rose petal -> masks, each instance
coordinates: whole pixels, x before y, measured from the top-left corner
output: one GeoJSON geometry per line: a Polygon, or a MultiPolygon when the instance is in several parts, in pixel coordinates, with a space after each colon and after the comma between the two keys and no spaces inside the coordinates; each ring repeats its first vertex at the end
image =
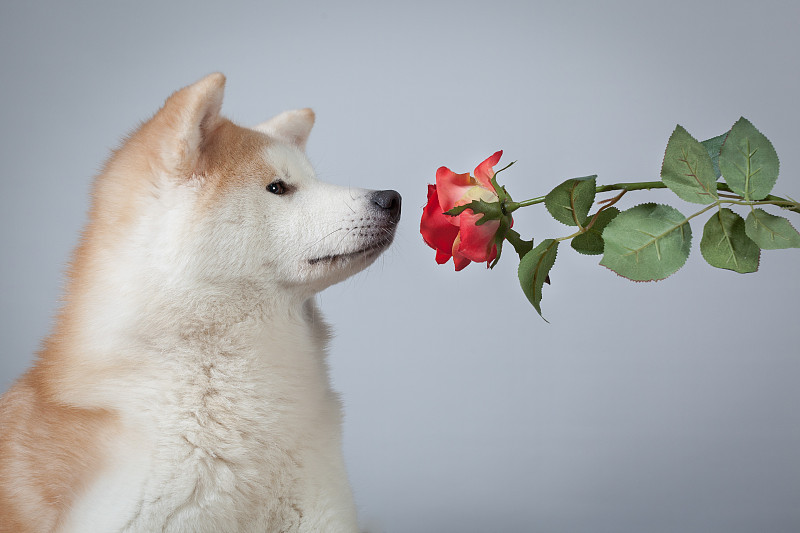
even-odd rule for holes
{"type": "Polygon", "coordinates": [[[496,152],[477,166],[474,171],[475,179],[484,187],[494,192],[494,188],[491,183],[491,180],[495,173],[493,168],[499,161],[502,155],[503,151],[501,150],[496,152]]]}
{"type": "Polygon", "coordinates": [[[500,225],[500,220],[492,220],[480,225],[475,224],[483,215],[479,214],[474,214],[470,211],[466,211],[460,215],[461,219],[460,232],[459,236],[460,244],[458,250],[462,255],[475,262],[484,262],[490,259],[494,245],[494,238],[500,225]]]}
{"type": "Polygon", "coordinates": [[[437,249],[436,251],[436,255],[435,259],[438,265],[439,264],[444,264],[448,262],[452,256],[451,253],[447,252],[443,250],[437,249]]]}
{"type": "Polygon", "coordinates": [[[471,261],[459,252],[460,238],[461,237],[457,237],[453,244],[452,253],[455,269],[455,271],[459,271],[463,269],[470,264],[471,261]]]}
{"type": "Polygon", "coordinates": [[[442,214],[442,210],[438,200],[437,187],[434,185],[428,185],[428,202],[423,211],[420,226],[420,232],[425,242],[432,248],[449,252],[452,248],[453,243],[459,231],[457,227],[453,225],[449,219],[456,218],[442,214]]]}
{"type": "Polygon", "coordinates": [[[471,261],[462,256],[453,256],[455,271],[459,271],[464,269],[465,267],[469,265],[471,261]]]}
{"type": "Polygon", "coordinates": [[[476,186],[475,182],[468,173],[462,174],[456,174],[445,167],[441,167],[437,170],[436,177],[436,184],[439,197],[439,202],[443,211],[447,211],[458,205],[458,203],[467,193],[470,188],[476,186]]]}

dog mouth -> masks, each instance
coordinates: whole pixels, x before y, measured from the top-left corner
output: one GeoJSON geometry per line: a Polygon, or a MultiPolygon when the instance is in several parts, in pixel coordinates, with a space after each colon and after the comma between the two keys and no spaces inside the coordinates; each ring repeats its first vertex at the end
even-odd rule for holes
{"type": "Polygon", "coordinates": [[[309,259],[307,263],[311,265],[326,264],[330,264],[335,262],[358,258],[365,259],[371,259],[387,248],[391,243],[393,238],[386,238],[354,251],[345,253],[328,255],[309,259]]]}

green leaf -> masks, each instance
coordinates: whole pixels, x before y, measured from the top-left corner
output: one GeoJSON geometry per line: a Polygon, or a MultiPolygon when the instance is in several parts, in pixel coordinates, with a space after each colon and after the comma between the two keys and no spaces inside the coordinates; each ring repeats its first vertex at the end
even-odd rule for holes
{"type": "Polygon", "coordinates": [[[720,150],[729,132],[726,133],[710,139],[701,142],[708,152],[711,159],[715,174],[717,178],[721,177],[721,172],[719,165],[720,150]]]}
{"type": "Polygon", "coordinates": [[[568,179],[559,185],[545,196],[545,206],[552,216],[558,221],[569,226],[581,226],[585,223],[589,211],[595,199],[596,181],[597,175],[587,177],[568,179]]]}
{"type": "Polygon", "coordinates": [[[764,209],[756,208],[748,216],[745,222],[745,229],[747,236],[755,242],[761,249],[773,249],[800,248],[800,233],[791,225],[790,221],[785,218],[767,213],[764,209]]]}
{"type": "Polygon", "coordinates": [[[610,207],[600,212],[591,228],[584,233],[575,237],[571,241],[571,246],[578,252],[585,255],[598,255],[603,253],[604,245],[602,234],[604,228],[621,212],[615,207],[610,207]]]}
{"type": "Polygon", "coordinates": [[[760,250],[757,244],[746,235],[744,219],[736,213],[727,208],[723,208],[709,219],[705,225],[700,245],[701,253],[708,263],[714,267],[731,270],[740,273],[756,272],[759,265],[760,250]]]}
{"type": "Polygon", "coordinates": [[[721,150],[719,163],[722,174],[726,182],[733,191],[749,201],[761,200],[767,196],[775,185],[779,171],[779,159],[771,142],[746,119],[742,117],[734,125],[728,135],[721,150]]]}
{"type": "Polygon", "coordinates": [[[505,239],[512,245],[519,256],[520,260],[529,252],[533,249],[533,239],[529,240],[523,240],[518,232],[509,228],[506,233],[505,239]]]}
{"type": "Polygon", "coordinates": [[[651,281],[664,279],[682,267],[688,257],[691,247],[691,229],[687,219],[681,213],[671,206],[648,203],[636,206],[621,213],[614,218],[603,231],[604,255],[600,263],[623,277],[636,281],[651,281]]]}
{"type": "Polygon", "coordinates": [[[661,171],[662,181],[683,200],[690,202],[702,204],[709,204],[717,200],[716,177],[711,157],[708,152],[707,148],[690,135],[682,126],[677,125],[670,138],[665,153],[661,171]]]}
{"type": "Polygon", "coordinates": [[[518,275],[522,289],[528,299],[543,319],[540,305],[542,294],[542,288],[555,261],[559,242],[553,239],[545,239],[523,257],[519,264],[518,275]]]}

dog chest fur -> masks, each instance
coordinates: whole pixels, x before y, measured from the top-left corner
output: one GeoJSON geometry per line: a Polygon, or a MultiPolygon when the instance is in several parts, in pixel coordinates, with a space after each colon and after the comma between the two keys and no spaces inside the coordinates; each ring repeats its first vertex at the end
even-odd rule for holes
{"type": "Polygon", "coordinates": [[[326,518],[325,508],[346,510],[352,507],[348,485],[341,486],[344,474],[339,441],[340,405],[329,386],[324,350],[325,327],[311,302],[297,312],[251,317],[231,326],[214,323],[183,328],[178,335],[165,334],[157,344],[148,347],[154,356],[139,359],[153,365],[136,371],[143,384],[118,393],[127,405],[122,440],[133,439],[126,445],[113,451],[93,488],[76,505],[69,521],[95,530],[152,531],[159,528],[165,531],[354,531],[355,515],[347,525],[339,523],[341,515],[326,518]],[[107,524],[98,518],[97,512],[109,506],[117,506],[107,524]],[[119,513],[120,501],[126,501],[127,512],[119,513]]]}

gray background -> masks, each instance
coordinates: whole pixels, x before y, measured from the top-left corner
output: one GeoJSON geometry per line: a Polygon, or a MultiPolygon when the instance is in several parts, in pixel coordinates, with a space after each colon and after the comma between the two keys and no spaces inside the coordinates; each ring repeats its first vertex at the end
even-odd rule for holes
{"type": "MultiPolygon", "coordinates": [[[[694,253],[678,275],[657,284],[632,284],[563,246],[542,301],[549,326],[531,309],[518,287],[512,253],[492,272],[476,264],[459,273],[438,265],[417,232],[426,189],[439,165],[466,172],[496,149],[505,149],[504,162],[519,161],[502,179],[517,200],[543,194],[566,178],[597,173],[601,183],[657,179],[666,141],[677,122],[701,139],[719,135],[744,114],[772,139],[783,164],[776,192],[799,197],[800,4],[794,1],[532,2],[224,2],[48,2],[3,2],[0,12],[0,179],[1,313],[0,391],[26,368],[52,323],[66,262],[84,222],[91,179],[121,137],[158,108],[170,92],[218,69],[229,76],[224,113],[243,124],[254,124],[285,109],[312,106],[319,118],[308,149],[322,179],[340,184],[399,189],[404,198],[404,215],[395,246],[371,270],[323,293],[319,301],[337,332],[331,353],[332,376],[346,406],[345,451],[362,518],[378,532],[800,532],[800,351],[798,345],[799,250],[765,252],[759,274],[743,276],[710,268],[698,253],[702,222],[694,225],[694,253]]],[[[515,227],[538,240],[567,234],[538,207],[519,214],[515,227]]],[[[668,201],[688,214],[696,208],[662,193],[629,194],[623,207],[646,201],[668,201]]]]}

